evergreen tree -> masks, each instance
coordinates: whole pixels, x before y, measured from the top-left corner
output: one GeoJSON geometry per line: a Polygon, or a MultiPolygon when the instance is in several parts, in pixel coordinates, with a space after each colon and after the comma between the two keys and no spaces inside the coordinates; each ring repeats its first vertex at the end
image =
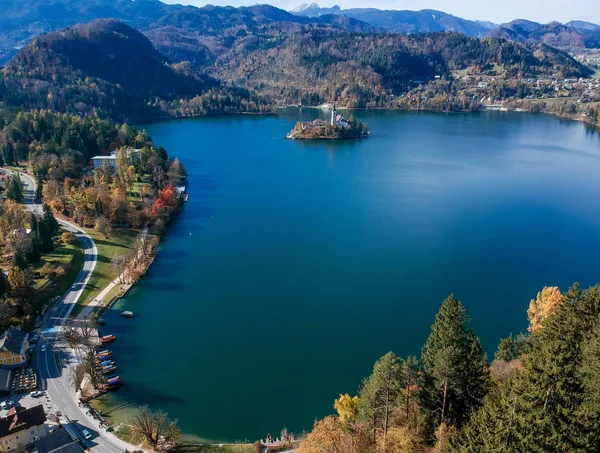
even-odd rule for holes
{"type": "Polygon", "coordinates": [[[358,411],[361,420],[371,425],[372,436],[374,441],[376,440],[378,435],[385,437],[391,422],[394,410],[402,388],[400,363],[397,357],[391,351],[382,357],[375,363],[372,374],[364,381],[360,391],[360,399],[358,411]]]}
{"type": "Polygon", "coordinates": [[[41,203],[42,199],[43,183],[43,179],[41,175],[38,175],[37,178],[36,185],[35,198],[35,202],[37,203],[41,203]]]}
{"type": "Polygon", "coordinates": [[[9,178],[6,184],[5,197],[10,200],[20,203],[24,201],[24,186],[18,174],[14,173],[9,178]]]}
{"type": "Polygon", "coordinates": [[[32,264],[40,260],[43,249],[43,242],[40,233],[40,223],[37,218],[36,214],[31,214],[31,231],[30,236],[32,245],[31,250],[28,255],[29,260],[32,264]]]}
{"type": "Polygon", "coordinates": [[[3,299],[7,294],[9,290],[9,287],[7,279],[4,273],[5,272],[0,271],[0,299],[3,299]]]}
{"type": "Polygon", "coordinates": [[[468,418],[471,411],[479,407],[489,388],[489,371],[479,340],[467,326],[469,321],[464,306],[451,294],[443,303],[432,326],[432,331],[422,351],[422,364],[425,372],[424,395],[432,422],[436,426],[442,423],[452,423],[460,427],[468,418]]]}
{"type": "Polygon", "coordinates": [[[501,360],[509,362],[517,358],[525,352],[527,347],[527,336],[520,334],[515,337],[510,333],[509,337],[502,339],[499,344],[496,352],[494,358],[496,360],[501,360]]]}
{"type": "Polygon", "coordinates": [[[60,229],[59,225],[51,211],[50,207],[46,203],[43,206],[43,214],[42,223],[44,223],[51,237],[58,235],[60,229]]]}

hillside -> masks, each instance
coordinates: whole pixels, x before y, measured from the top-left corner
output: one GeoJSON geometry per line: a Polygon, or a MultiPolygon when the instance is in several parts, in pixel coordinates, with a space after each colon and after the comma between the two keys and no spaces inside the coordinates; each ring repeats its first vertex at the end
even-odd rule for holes
{"type": "Polygon", "coordinates": [[[411,11],[405,10],[383,10],[371,8],[342,9],[338,6],[327,8],[322,8],[314,4],[303,5],[291,11],[295,14],[307,17],[319,17],[332,14],[346,16],[372,25],[388,32],[405,34],[418,33],[425,33],[443,31],[454,31],[470,36],[480,36],[490,31],[494,24],[467,20],[440,11],[432,10],[411,11]]]}
{"type": "Polygon", "coordinates": [[[283,103],[299,103],[312,105],[337,99],[349,107],[368,107],[385,106],[391,95],[398,95],[420,81],[426,81],[438,76],[449,78],[451,71],[475,67],[482,68],[493,64],[505,69],[507,77],[560,73],[569,76],[583,76],[589,74],[588,70],[566,54],[546,46],[529,46],[503,40],[470,38],[458,33],[441,33],[412,35],[384,34],[359,35],[335,30],[310,30],[289,36],[278,43],[248,50],[240,45],[221,55],[214,64],[206,68],[207,73],[220,80],[257,91],[283,103]]]}
{"type": "Polygon", "coordinates": [[[229,52],[249,52],[259,47],[275,45],[290,34],[297,33],[306,28],[325,29],[341,29],[354,32],[369,33],[376,31],[374,26],[347,17],[330,15],[312,19],[296,16],[285,11],[268,5],[238,8],[207,6],[202,8],[186,7],[164,16],[151,25],[145,33],[159,51],[174,61],[188,61],[198,67],[214,63],[222,55],[229,52]]]}
{"type": "Polygon", "coordinates": [[[543,25],[533,22],[521,20],[517,20],[509,23],[504,24],[499,28],[492,31],[487,35],[490,37],[498,37],[512,40],[528,44],[544,44],[561,49],[572,51],[585,48],[600,48],[600,33],[598,38],[594,37],[594,28],[581,28],[581,26],[565,25],[555,22],[543,25]]]}
{"type": "MultiPolygon", "coordinates": [[[[267,5],[256,6],[247,8],[228,8],[207,6],[202,8],[166,4],[158,0],[26,0],[3,0],[0,5],[0,65],[7,63],[17,52],[19,48],[30,43],[36,36],[97,19],[112,18],[121,21],[142,32],[147,32],[150,37],[159,37],[158,43],[164,42],[167,36],[182,47],[182,41],[188,41],[188,47],[193,47],[198,44],[184,32],[186,27],[179,27],[174,31],[170,29],[181,18],[190,17],[191,24],[202,23],[209,26],[208,31],[217,30],[222,32],[235,26],[250,28],[278,24],[277,28],[284,30],[291,24],[299,25],[313,23],[355,31],[369,32],[374,31],[375,27],[344,16],[333,16],[329,18],[310,19],[293,15],[283,10],[267,5]]],[[[201,48],[193,58],[203,58],[201,48]]]]}
{"type": "Polygon", "coordinates": [[[47,108],[59,111],[87,113],[97,110],[117,119],[149,117],[158,114],[153,104],[158,99],[169,99],[196,95],[216,82],[209,79],[198,79],[178,73],[166,64],[166,59],[156,50],[145,36],[121,22],[109,19],[102,19],[60,31],[42,35],[20,51],[3,70],[0,77],[0,99],[7,105],[22,106],[28,108],[47,108]]]}

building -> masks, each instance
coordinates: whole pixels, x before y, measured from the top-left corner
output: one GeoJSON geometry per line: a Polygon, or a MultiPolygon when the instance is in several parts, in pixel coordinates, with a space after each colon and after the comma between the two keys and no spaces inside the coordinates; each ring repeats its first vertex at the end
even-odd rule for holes
{"type": "Polygon", "coordinates": [[[7,452],[21,449],[46,435],[47,433],[45,422],[46,422],[46,416],[42,404],[28,409],[19,407],[10,409],[6,417],[0,418],[0,452],[7,452]]]}
{"type": "MultiPolygon", "coordinates": [[[[92,157],[93,169],[103,168],[105,165],[111,168],[117,168],[117,151],[113,151],[109,156],[98,156],[92,157]]],[[[141,149],[127,149],[126,151],[128,158],[133,153],[137,155],[141,152],[141,149]]]]}
{"type": "Polygon", "coordinates": [[[115,155],[105,156],[98,156],[92,157],[93,167],[94,169],[103,168],[105,165],[111,168],[115,168],[117,167],[116,160],[116,153],[115,155]]]}
{"type": "Polygon", "coordinates": [[[336,126],[344,128],[348,128],[349,124],[341,114],[337,114],[337,111],[334,102],[333,109],[331,115],[331,119],[330,123],[331,127],[336,126]]]}
{"type": "Polygon", "coordinates": [[[0,335],[0,367],[6,368],[21,367],[25,366],[28,358],[26,354],[29,347],[28,334],[16,328],[11,326],[4,333],[0,335]]]}
{"type": "Polygon", "coordinates": [[[82,453],[83,450],[78,440],[72,438],[65,428],[60,428],[54,432],[43,437],[35,441],[33,450],[31,451],[39,453],[82,453]]]}

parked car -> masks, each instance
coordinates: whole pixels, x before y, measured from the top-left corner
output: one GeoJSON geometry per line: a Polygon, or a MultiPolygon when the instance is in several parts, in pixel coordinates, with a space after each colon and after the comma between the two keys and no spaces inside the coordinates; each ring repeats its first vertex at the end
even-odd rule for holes
{"type": "Polygon", "coordinates": [[[0,404],[0,408],[5,409],[9,409],[10,407],[7,402],[8,401],[1,401],[0,404]]]}
{"type": "Polygon", "coordinates": [[[37,398],[43,396],[43,392],[39,390],[34,391],[30,392],[30,396],[37,398]]]}
{"type": "Polygon", "coordinates": [[[92,438],[92,437],[91,433],[87,430],[85,429],[81,431],[85,439],[88,440],[92,438]]]}
{"type": "Polygon", "coordinates": [[[14,408],[16,404],[14,400],[9,400],[8,402],[7,400],[7,405],[12,408],[13,406],[14,408]]]}

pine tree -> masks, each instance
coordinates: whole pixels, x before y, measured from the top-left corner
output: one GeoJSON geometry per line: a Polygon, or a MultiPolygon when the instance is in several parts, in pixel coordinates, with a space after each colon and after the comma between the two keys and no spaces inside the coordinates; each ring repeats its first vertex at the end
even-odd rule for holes
{"type": "Polygon", "coordinates": [[[398,359],[391,351],[378,360],[375,364],[371,375],[364,381],[360,391],[359,416],[361,420],[371,425],[372,436],[374,441],[376,440],[378,435],[385,437],[389,428],[395,407],[402,388],[400,363],[398,359]]]}
{"type": "Polygon", "coordinates": [[[50,207],[46,203],[43,206],[43,214],[42,223],[44,223],[49,233],[51,238],[55,237],[60,231],[59,225],[51,211],[50,207]]]}
{"type": "Polygon", "coordinates": [[[454,295],[450,295],[443,303],[432,326],[432,332],[423,348],[421,361],[425,372],[424,395],[432,422],[436,426],[442,423],[451,423],[460,427],[468,418],[472,410],[477,409],[480,405],[489,388],[489,371],[479,340],[467,326],[469,319],[464,308],[454,295]]]}

